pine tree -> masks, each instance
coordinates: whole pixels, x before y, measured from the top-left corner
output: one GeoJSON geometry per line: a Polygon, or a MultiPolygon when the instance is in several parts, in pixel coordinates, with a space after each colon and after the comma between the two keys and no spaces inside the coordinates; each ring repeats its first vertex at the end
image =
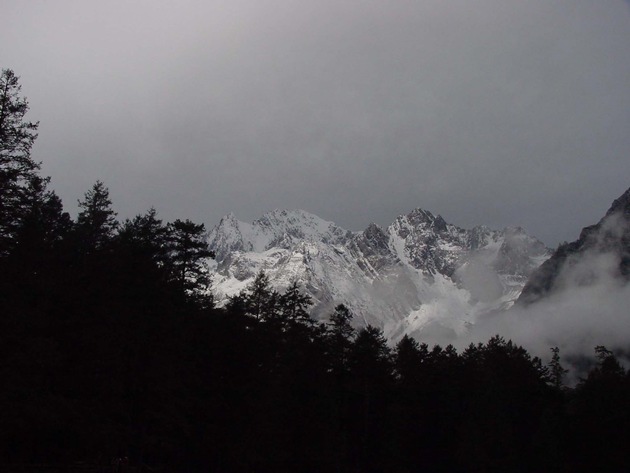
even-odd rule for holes
{"type": "Polygon", "coordinates": [[[379,376],[388,377],[391,372],[391,352],[381,329],[373,326],[369,325],[359,331],[351,350],[351,362],[354,373],[371,379],[379,376]]]}
{"type": "Polygon", "coordinates": [[[169,250],[168,243],[169,230],[157,216],[157,211],[152,207],[145,215],[138,215],[131,220],[127,219],[122,225],[118,233],[118,239],[122,244],[131,248],[137,253],[145,256],[149,258],[155,263],[162,267],[166,266],[169,250]]]}
{"type": "Polygon", "coordinates": [[[563,384],[563,379],[565,374],[569,371],[563,367],[560,362],[560,351],[558,347],[551,348],[552,354],[553,352],[552,358],[548,366],[549,367],[549,371],[551,383],[555,388],[560,389],[563,384]]]}
{"type": "Polygon", "coordinates": [[[576,435],[580,448],[576,456],[582,471],[628,471],[628,444],[630,428],[630,392],[625,371],[612,351],[603,346],[596,346],[595,350],[598,364],[590,370],[586,379],[582,379],[576,388],[572,416],[575,422],[575,431],[571,434],[576,435]]]}
{"type": "Polygon", "coordinates": [[[596,346],[595,350],[598,361],[598,367],[589,374],[589,378],[592,376],[596,377],[600,376],[601,377],[620,380],[624,378],[625,372],[624,368],[621,365],[614,354],[604,346],[596,346]]]}
{"type": "Polygon", "coordinates": [[[20,95],[21,87],[16,76],[12,70],[4,69],[0,75],[0,256],[7,256],[15,242],[15,236],[27,211],[25,197],[29,184],[38,174],[40,165],[31,158],[31,149],[37,136],[38,122],[29,122],[24,119],[29,109],[28,101],[20,95]]]}
{"type": "Polygon", "coordinates": [[[214,258],[214,253],[209,250],[205,235],[205,224],[196,224],[188,219],[184,221],[178,219],[168,225],[169,234],[170,263],[172,267],[172,278],[180,287],[184,296],[189,297],[201,296],[208,287],[209,279],[204,262],[205,258],[214,258]]]}
{"type": "Polygon", "coordinates": [[[79,208],[81,209],[78,215],[76,229],[81,242],[81,246],[89,253],[95,250],[99,250],[106,246],[113,238],[118,225],[116,218],[116,214],[112,208],[112,203],[109,197],[109,191],[101,181],[96,181],[92,188],[85,195],[83,200],[78,202],[79,208]]]}
{"type": "Polygon", "coordinates": [[[278,307],[279,297],[278,293],[271,289],[269,277],[261,270],[256,276],[253,282],[248,286],[248,290],[245,299],[245,303],[246,313],[254,318],[258,321],[265,320],[269,321],[277,318],[276,312],[278,307]]]}
{"type": "Polygon", "coordinates": [[[61,245],[70,233],[72,226],[72,222],[68,213],[63,211],[61,199],[52,191],[47,190],[48,180],[35,175],[30,181],[24,195],[24,214],[19,226],[16,230],[14,245],[10,258],[13,262],[14,268],[23,271],[29,271],[33,274],[41,276],[45,266],[50,265],[53,260],[60,257],[61,245]]]}
{"type": "Polygon", "coordinates": [[[173,294],[168,288],[175,289],[169,285],[172,267],[169,252],[168,229],[157,216],[155,209],[150,209],[146,214],[138,215],[131,220],[127,219],[121,226],[115,239],[115,253],[118,267],[116,270],[119,274],[118,278],[123,286],[131,287],[134,294],[134,299],[140,299],[140,295],[144,296],[144,304],[149,307],[154,307],[154,301],[163,299],[168,293],[173,294]]]}
{"type": "Polygon", "coordinates": [[[395,354],[395,370],[398,380],[404,383],[415,381],[418,376],[423,360],[423,353],[418,342],[406,334],[396,345],[395,354]]]}
{"type": "MultiPolygon", "coordinates": [[[[357,428],[356,435],[357,445],[360,449],[364,469],[369,465],[377,465],[383,458],[380,450],[385,445],[384,430],[379,427],[385,422],[385,415],[392,376],[391,352],[382,331],[375,327],[369,325],[359,331],[351,348],[349,359],[350,371],[352,379],[351,389],[357,398],[356,424],[357,428]]],[[[381,466],[374,471],[381,471],[386,470],[381,466]]]]}
{"type": "Polygon", "coordinates": [[[335,311],[331,314],[329,324],[331,334],[350,341],[355,335],[355,331],[351,324],[353,316],[352,312],[344,304],[340,304],[335,307],[335,311]]]}
{"type": "Polygon", "coordinates": [[[280,297],[280,301],[281,318],[284,325],[290,326],[302,325],[311,326],[315,323],[311,318],[308,312],[309,305],[312,305],[312,300],[309,295],[301,293],[298,282],[294,281],[284,293],[280,297]]]}
{"type": "Polygon", "coordinates": [[[328,350],[331,366],[331,372],[341,375],[348,370],[349,359],[349,355],[353,340],[356,334],[355,330],[351,325],[353,314],[345,305],[341,304],[336,306],[335,311],[331,314],[328,326],[328,350]]]}

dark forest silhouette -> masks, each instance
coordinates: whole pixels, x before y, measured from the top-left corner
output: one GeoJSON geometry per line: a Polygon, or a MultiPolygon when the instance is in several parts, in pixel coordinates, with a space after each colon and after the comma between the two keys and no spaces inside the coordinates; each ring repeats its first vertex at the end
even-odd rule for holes
{"type": "Polygon", "coordinates": [[[351,312],[340,304],[323,324],[309,318],[310,300],[295,283],[281,294],[272,289],[265,274],[261,272],[250,287],[222,308],[214,308],[203,260],[212,256],[205,241],[205,226],[184,219],[164,224],[154,210],[119,223],[105,185],[98,181],[79,203],[80,213],[73,222],[30,155],[38,124],[24,121],[28,107],[13,71],[3,70],[0,85],[0,464],[99,462],[106,465],[113,456],[128,456],[131,465],[186,471],[245,472],[629,471],[630,377],[606,347],[596,347],[596,365],[574,389],[563,385],[564,370],[557,348],[547,367],[519,346],[498,336],[458,353],[453,347],[428,346],[406,337],[391,349],[378,328],[353,329],[351,312]]]}

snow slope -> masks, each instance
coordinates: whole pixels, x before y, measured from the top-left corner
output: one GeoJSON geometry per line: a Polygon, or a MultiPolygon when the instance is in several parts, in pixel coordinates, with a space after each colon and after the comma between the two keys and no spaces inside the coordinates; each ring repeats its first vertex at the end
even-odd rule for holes
{"type": "Polygon", "coordinates": [[[216,254],[216,260],[210,264],[213,275],[213,291],[219,304],[246,288],[260,270],[264,270],[275,288],[282,290],[296,280],[314,300],[313,316],[324,320],[337,304],[344,303],[354,312],[356,326],[371,324],[382,328],[388,338],[395,342],[407,333],[419,338],[428,335],[445,342],[463,332],[483,314],[508,308],[518,297],[528,277],[551,253],[543,244],[516,226],[499,231],[481,226],[468,230],[449,224],[441,217],[420,208],[405,215],[400,215],[386,230],[372,223],[364,232],[350,232],[303,210],[273,210],[250,224],[238,220],[231,214],[224,216],[208,235],[210,247],[216,254]]]}

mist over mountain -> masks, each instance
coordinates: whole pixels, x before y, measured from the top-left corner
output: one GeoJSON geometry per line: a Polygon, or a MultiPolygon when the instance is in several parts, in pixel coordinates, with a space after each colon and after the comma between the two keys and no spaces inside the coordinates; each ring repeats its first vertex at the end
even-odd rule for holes
{"type": "MultiPolygon", "coordinates": [[[[609,277],[618,276],[626,280],[630,279],[630,188],[621,196],[615,200],[603,218],[596,224],[584,228],[578,239],[570,243],[562,244],[546,262],[536,271],[532,275],[519,298],[519,303],[526,305],[535,302],[552,293],[561,291],[574,285],[585,286],[590,286],[597,283],[600,277],[599,264],[594,264],[601,260],[610,260],[609,277]]],[[[603,265],[608,266],[605,261],[603,265]]]]}
{"type": "Polygon", "coordinates": [[[214,294],[220,304],[247,287],[261,269],[268,275],[273,286],[280,291],[296,280],[314,300],[313,316],[324,320],[338,303],[346,304],[354,313],[356,326],[373,325],[383,329],[388,339],[395,341],[408,334],[441,342],[450,342],[462,335],[485,313],[509,308],[519,295],[528,277],[551,254],[544,244],[517,226],[496,231],[481,225],[468,230],[448,223],[440,216],[419,208],[398,217],[385,229],[373,223],[362,232],[350,232],[307,212],[299,210],[273,210],[250,224],[239,221],[230,213],[209,233],[209,246],[216,254],[216,261],[212,263],[214,294]]]}
{"type": "Polygon", "coordinates": [[[630,188],[615,201],[599,222],[583,229],[577,240],[560,245],[549,259],[532,273],[515,305],[508,312],[492,315],[478,321],[472,332],[467,336],[467,341],[477,341],[490,334],[500,333],[525,345],[533,352],[541,355],[549,352],[549,347],[558,346],[564,352],[565,358],[578,363],[581,358],[589,355],[595,346],[604,345],[618,353],[628,363],[628,340],[630,336],[630,283],[630,188]]]}
{"type": "Polygon", "coordinates": [[[525,345],[540,357],[548,358],[550,346],[559,346],[572,359],[591,354],[595,345],[606,345],[618,350],[626,348],[630,325],[627,308],[630,304],[630,189],[617,199],[599,222],[583,229],[577,241],[562,244],[553,252],[519,226],[496,230],[483,226],[466,229],[448,223],[440,216],[419,208],[398,217],[386,229],[372,223],[362,232],[351,232],[304,211],[273,210],[250,224],[238,220],[230,213],[209,233],[209,246],[218,255],[211,265],[214,295],[220,305],[247,288],[260,270],[267,274],[273,287],[283,290],[296,280],[315,303],[311,315],[325,321],[336,304],[343,303],[355,314],[354,324],[359,327],[370,324],[380,328],[392,343],[407,334],[427,343],[452,343],[459,348],[485,340],[498,333],[525,345]]]}

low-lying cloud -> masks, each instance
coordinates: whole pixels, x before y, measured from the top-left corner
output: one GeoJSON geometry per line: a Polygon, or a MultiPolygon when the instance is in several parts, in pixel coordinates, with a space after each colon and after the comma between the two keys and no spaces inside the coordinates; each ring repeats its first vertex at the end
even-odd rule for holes
{"type": "Polygon", "coordinates": [[[533,354],[546,360],[550,358],[550,347],[559,346],[565,365],[584,357],[593,357],[594,346],[601,345],[618,352],[627,352],[630,345],[630,284],[620,273],[620,252],[613,250],[602,252],[603,235],[614,235],[618,237],[627,231],[626,224],[615,217],[604,222],[598,236],[598,244],[588,251],[569,257],[565,262],[554,284],[554,290],[547,296],[532,304],[525,306],[517,305],[506,312],[490,315],[478,322],[464,340],[459,340],[458,345],[462,346],[471,342],[484,342],[497,333],[524,346],[533,354]]]}

